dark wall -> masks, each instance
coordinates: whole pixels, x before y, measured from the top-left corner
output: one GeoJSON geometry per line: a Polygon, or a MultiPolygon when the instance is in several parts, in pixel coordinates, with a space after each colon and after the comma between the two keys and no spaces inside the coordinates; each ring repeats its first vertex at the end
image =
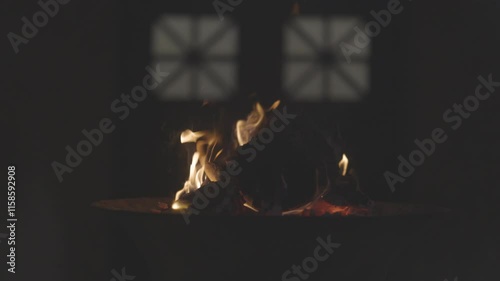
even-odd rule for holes
{"type": "Polygon", "coordinates": [[[476,112],[471,113],[470,117],[464,120],[462,126],[454,132],[443,120],[443,113],[457,103],[462,103],[467,96],[473,95],[478,84],[478,75],[485,77],[491,74],[494,80],[500,76],[497,65],[500,60],[499,47],[499,21],[494,15],[498,10],[498,1],[481,1],[469,6],[465,1],[457,4],[452,10],[445,3],[428,6],[417,2],[412,17],[416,23],[415,34],[411,46],[413,55],[411,92],[413,97],[411,110],[416,126],[414,137],[422,138],[430,136],[430,132],[437,127],[445,128],[449,135],[449,140],[438,147],[436,153],[414,174],[414,182],[408,187],[408,196],[420,200],[427,200],[444,204],[481,216],[498,209],[496,201],[499,197],[497,172],[498,162],[499,112],[500,100],[498,96],[498,90],[492,94],[490,98],[482,102],[476,112]]]}
{"type": "MultiPolygon", "coordinates": [[[[69,145],[74,148],[84,137],[80,130],[97,128],[99,120],[111,114],[109,105],[118,92],[119,40],[118,5],[116,1],[73,1],[60,7],[59,13],[53,18],[26,44],[21,44],[16,56],[6,36],[9,31],[21,35],[22,16],[30,17],[40,9],[36,1],[4,1],[2,7],[2,97],[2,118],[8,126],[2,135],[6,138],[10,133],[11,146],[3,145],[2,150],[8,153],[8,157],[2,157],[2,163],[11,163],[17,165],[17,210],[18,216],[17,241],[17,273],[14,280],[52,279],[57,280],[96,280],[96,274],[107,277],[112,267],[108,266],[107,235],[104,226],[88,215],[90,202],[112,195],[113,180],[112,175],[113,160],[111,156],[114,135],[107,135],[99,146],[75,168],[73,172],[64,174],[63,180],[60,184],[51,167],[52,161],[65,162],[65,146],[69,145]],[[87,265],[101,264],[106,266],[98,273],[87,265]]],[[[7,244],[2,240],[2,265],[4,261],[7,244]]],[[[6,202],[2,191],[2,211],[6,202]]],[[[6,272],[2,266],[2,275],[6,272]]]]}

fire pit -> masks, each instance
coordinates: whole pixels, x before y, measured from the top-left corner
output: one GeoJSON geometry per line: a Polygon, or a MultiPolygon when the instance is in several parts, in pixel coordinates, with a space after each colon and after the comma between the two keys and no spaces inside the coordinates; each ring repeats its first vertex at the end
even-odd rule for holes
{"type": "Polygon", "coordinates": [[[166,202],[172,202],[165,198],[137,198],[98,201],[92,205],[103,210],[110,220],[117,221],[134,242],[135,246],[147,265],[152,280],[305,280],[297,276],[284,274],[294,265],[301,265],[307,256],[311,258],[320,238],[326,241],[330,236],[331,241],[340,244],[326,260],[319,262],[316,270],[307,274],[307,280],[386,280],[387,275],[396,270],[392,265],[397,261],[401,245],[418,237],[418,231],[428,224],[440,222],[447,210],[443,208],[417,205],[376,202],[372,208],[372,212],[363,216],[355,215],[316,216],[310,217],[293,215],[285,216],[261,216],[249,215],[227,216],[202,215],[193,217],[190,224],[186,224],[180,212],[172,210],[164,210],[166,202]]]}
{"type": "Polygon", "coordinates": [[[123,227],[133,240],[148,269],[153,280],[323,280],[385,280],[391,264],[398,255],[399,245],[412,237],[419,228],[448,211],[443,208],[420,205],[372,201],[360,188],[355,171],[350,165],[343,142],[337,135],[326,132],[318,127],[296,108],[286,106],[277,101],[267,108],[257,102],[247,117],[225,126],[219,126],[198,131],[186,130],[180,134],[180,143],[193,143],[195,150],[191,155],[188,178],[173,198],[142,198],[98,201],[92,205],[102,209],[123,227]],[[308,258],[319,254],[318,242],[322,245],[326,254],[315,259],[308,258]],[[334,248],[325,248],[326,243],[334,248]]]}
{"type": "MultiPolygon", "coordinates": [[[[373,206],[368,209],[364,208],[350,207],[355,209],[348,213],[336,212],[330,215],[327,211],[319,212],[315,215],[329,216],[332,217],[347,216],[350,218],[380,218],[387,217],[420,216],[428,216],[448,212],[449,210],[441,207],[411,204],[384,202],[374,202],[373,206]]],[[[95,207],[113,211],[148,214],[159,214],[172,215],[181,217],[183,213],[178,211],[169,209],[166,205],[173,200],[166,198],[145,197],[147,198],[136,198],[124,199],[104,200],[96,202],[92,205],[95,207]]],[[[331,208],[331,205],[320,201],[317,208],[320,211],[331,208]]],[[[285,217],[311,216],[310,211],[300,214],[294,214],[282,215],[285,217]]],[[[247,213],[247,216],[252,216],[252,213],[247,213]]]]}

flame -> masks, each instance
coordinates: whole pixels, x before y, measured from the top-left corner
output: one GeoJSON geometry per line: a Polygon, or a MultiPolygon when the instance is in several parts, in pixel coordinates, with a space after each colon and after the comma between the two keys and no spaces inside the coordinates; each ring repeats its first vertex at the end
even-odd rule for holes
{"type": "Polygon", "coordinates": [[[172,209],[176,210],[181,209],[183,208],[182,204],[176,201],[176,203],[175,201],[172,205],[172,209]]]}
{"type": "MultiPolygon", "coordinates": [[[[218,140],[217,136],[215,134],[203,131],[194,132],[190,130],[186,130],[181,133],[180,139],[181,143],[196,143],[196,152],[193,154],[191,163],[189,167],[189,177],[185,182],[183,188],[176,193],[174,202],[172,205],[172,209],[182,209],[186,207],[185,204],[182,204],[178,201],[182,195],[192,192],[199,188],[207,178],[206,170],[206,166],[209,162],[218,140]]],[[[217,157],[221,152],[219,150],[217,157]]]]}
{"type": "Polygon", "coordinates": [[[249,142],[254,135],[256,134],[259,127],[264,120],[265,112],[263,108],[260,103],[256,103],[252,112],[247,116],[246,120],[241,120],[237,121],[236,126],[236,134],[239,146],[242,146],[249,142]]]}
{"type": "Polygon", "coordinates": [[[254,212],[258,212],[260,211],[249,204],[248,203],[244,203],[243,206],[246,207],[254,212]]]}
{"type": "Polygon", "coordinates": [[[271,106],[268,110],[269,111],[276,109],[280,104],[281,101],[280,100],[276,100],[271,106]]]}
{"type": "MultiPolygon", "coordinates": [[[[257,134],[260,127],[264,120],[265,116],[265,111],[260,103],[256,103],[252,112],[247,116],[246,120],[241,120],[237,121],[235,131],[239,147],[248,143],[251,139],[253,137],[257,134]]],[[[280,100],[276,100],[267,111],[275,110],[280,104],[280,100]]]]}
{"type": "Polygon", "coordinates": [[[344,154],[343,153],[342,158],[338,164],[338,165],[341,170],[341,174],[342,176],[346,176],[348,167],[349,161],[346,155],[344,154]]]}
{"type": "MultiPolygon", "coordinates": [[[[206,131],[200,131],[194,132],[190,130],[186,130],[181,133],[180,138],[181,143],[196,143],[196,151],[193,155],[189,169],[189,174],[188,178],[185,182],[183,188],[176,193],[172,208],[175,210],[184,209],[188,207],[184,202],[179,201],[183,195],[190,193],[201,187],[206,180],[217,181],[219,176],[217,169],[211,162],[222,154],[223,150],[221,149],[215,152],[216,146],[220,138],[214,133],[206,131]]],[[[266,112],[260,103],[256,103],[254,107],[245,120],[239,120],[236,122],[235,133],[237,137],[238,145],[242,146],[250,141],[257,133],[265,119],[266,112]]],[[[275,109],[279,106],[281,100],[276,100],[267,111],[275,109]]]]}
{"type": "Polygon", "coordinates": [[[206,133],[202,132],[193,132],[190,130],[186,130],[182,132],[180,137],[181,143],[195,142],[206,133]]]}
{"type": "MultiPolygon", "coordinates": [[[[215,132],[205,131],[200,131],[194,132],[190,130],[186,130],[181,133],[180,138],[180,143],[195,143],[197,150],[193,153],[191,162],[189,166],[189,175],[182,188],[176,193],[174,202],[171,207],[174,211],[188,208],[190,203],[185,200],[181,200],[183,195],[198,190],[207,180],[214,181],[219,180],[219,168],[213,161],[222,154],[224,145],[219,145],[218,150],[216,148],[220,138],[215,132]]],[[[362,215],[368,212],[366,208],[350,206],[340,206],[334,205],[324,200],[323,196],[330,186],[329,180],[326,186],[317,186],[317,191],[313,200],[300,207],[280,213],[284,215],[319,216],[327,214],[336,214],[344,216],[353,214],[362,215]]],[[[280,100],[276,100],[268,109],[264,109],[259,102],[254,105],[253,109],[244,120],[238,120],[235,125],[236,145],[242,146],[248,143],[260,130],[266,119],[266,113],[277,108],[280,104],[280,100]]],[[[341,176],[346,176],[348,171],[349,163],[348,157],[344,153],[338,164],[341,176]]],[[[242,205],[255,213],[260,211],[247,202],[242,205]]]]}

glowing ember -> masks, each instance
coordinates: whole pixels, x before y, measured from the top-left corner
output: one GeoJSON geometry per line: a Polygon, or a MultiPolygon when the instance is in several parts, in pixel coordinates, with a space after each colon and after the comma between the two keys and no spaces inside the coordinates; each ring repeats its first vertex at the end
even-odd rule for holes
{"type": "Polygon", "coordinates": [[[312,216],[335,215],[342,215],[340,216],[356,215],[361,216],[369,214],[369,208],[365,208],[357,206],[339,206],[333,205],[325,201],[320,199],[313,205],[308,208],[304,209],[301,214],[303,216],[312,216]]]}

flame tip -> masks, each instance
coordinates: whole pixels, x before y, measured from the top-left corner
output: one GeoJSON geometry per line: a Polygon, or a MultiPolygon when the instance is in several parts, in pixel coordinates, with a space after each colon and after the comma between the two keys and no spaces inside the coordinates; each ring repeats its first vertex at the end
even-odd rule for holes
{"type": "Polygon", "coordinates": [[[349,161],[346,155],[344,154],[343,153],[342,158],[339,162],[338,165],[341,170],[341,174],[342,176],[346,176],[348,168],[349,161]]]}

